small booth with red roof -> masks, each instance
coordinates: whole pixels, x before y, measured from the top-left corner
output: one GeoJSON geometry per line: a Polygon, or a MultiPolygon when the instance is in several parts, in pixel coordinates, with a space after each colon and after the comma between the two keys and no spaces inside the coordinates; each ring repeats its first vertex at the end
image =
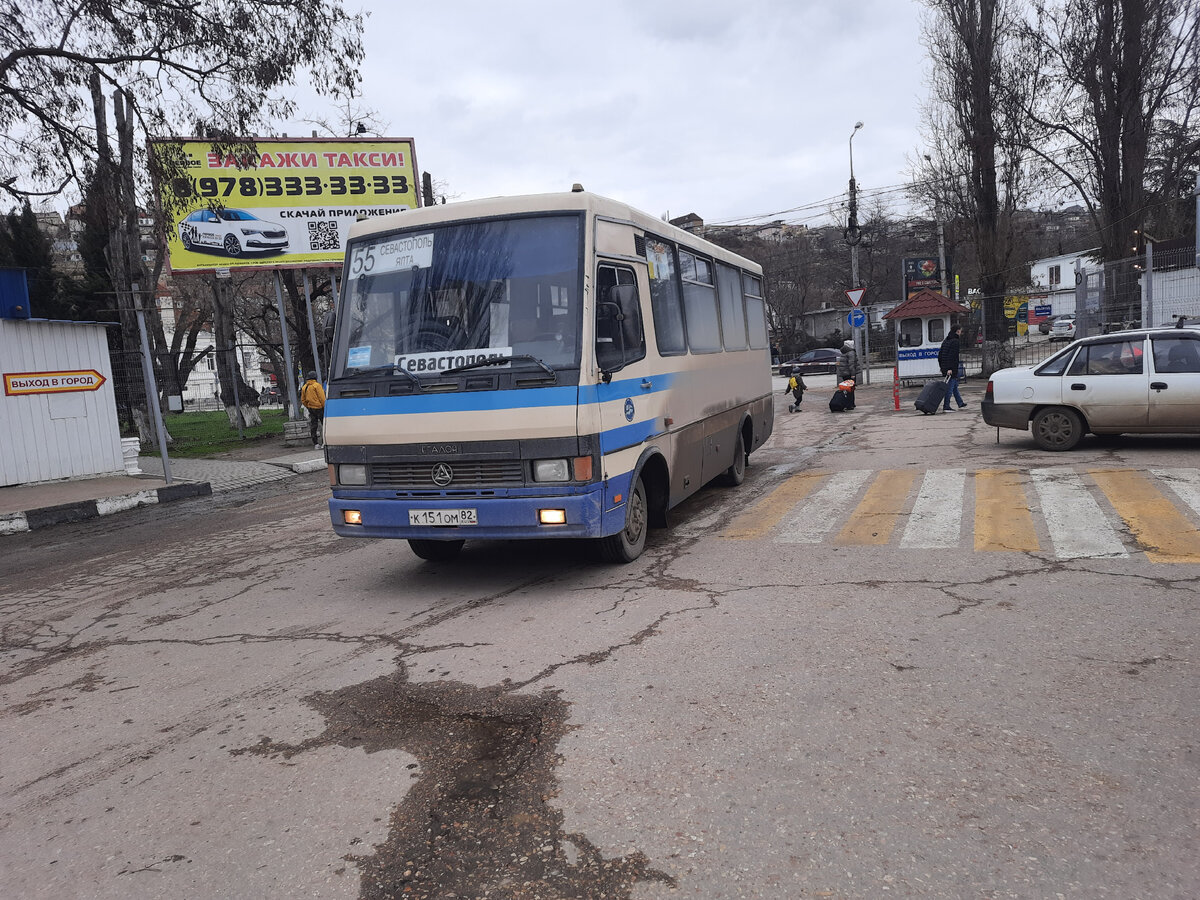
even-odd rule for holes
{"type": "Polygon", "coordinates": [[[900,380],[918,380],[940,376],[937,359],[940,346],[954,323],[964,324],[968,313],[967,308],[932,290],[926,289],[915,293],[882,317],[896,322],[897,373],[900,380]]]}

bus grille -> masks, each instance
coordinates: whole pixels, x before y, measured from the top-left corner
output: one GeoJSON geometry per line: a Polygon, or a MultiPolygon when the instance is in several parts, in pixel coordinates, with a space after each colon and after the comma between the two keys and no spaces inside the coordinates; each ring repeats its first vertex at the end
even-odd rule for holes
{"type": "Polygon", "coordinates": [[[376,463],[371,466],[373,484],[379,486],[426,489],[503,486],[522,486],[524,482],[524,467],[520,461],[477,461],[455,460],[448,464],[453,472],[453,480],[447,485],[437,485],[433,479],[434,463],[376,463]]]}

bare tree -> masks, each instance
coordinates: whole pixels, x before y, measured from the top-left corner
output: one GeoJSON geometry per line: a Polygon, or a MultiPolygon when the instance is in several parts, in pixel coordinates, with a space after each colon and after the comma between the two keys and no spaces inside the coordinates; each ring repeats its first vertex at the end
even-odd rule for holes
{"type": "Polygon", "coordinates": [[[215,137],[253,134],[259,124],[293,115],[296,102],[275,91],[307,72],[318,92],[338,96],[351,92],[359,77],[357,65],[362,57],[362,16],[345,13],[341,0],[196,0],[183,4],[165,0],[130,0],[124,3],[65,3],[60,0],[0,0],[0,81],[0,188],[15,197],[59,192],[73,181],[82,184],[84,167],[103,153],[94,123],[94,96],[120,90],[124,95],[128,114],[143,135],[195,134],[215,137]]]}
{"type": "Polygon", "coordinates": [[[984,373],[1012,362],[1003,339],[1007,334],[1004,301],[1013,249],[1013,214],[1029,192],[1023,154],[1026,142],[1023,118],[1032,81],[1018,52],[1022,25],[1016,0],[924,0],[929,11],[923,26],[923,38],[932,63],[927,120],[930,124],[929,155],[917,166],[918,182],[930,206],[971,223],[979,268],[978,287],[982,298],[985,334],[984,373]]]}
{"type": "MultiPolygon", "coordinates": [[[[273,118],[292,115],[295,102],[275,92],[306,70],[318,92],[339,96],[351,94],[358,81],[357,64],[362,57],[362,16],[346,14],[340,0],[195,0],[182,4],[167,0],[131,0],[125,3],[64,3],[59,0],[0,0],[0,121],[0,189],[17,198],[58,193],[74,182],[82,191],[91,172],[96,173],[90,201],[100,206],[109,237],[105,257],[120,314],[123,345],[128,349],[139,347],[134,305],[144,308],[155,360],[167,359],[166,339],[156,305],[142,301],[154,297],[162,262],[160,253],[153,272],[145,271],[139,238],[138,209],[150,207],[151,174],[166,182],[184,173],[182,150],[146,156],[145,137],[195,133],[212,138],[215,150],[240,148],[239,139],[273,118]],[[110,138],[108,98],[111,94],[114,132],[110,138]]],[[[134,416],[143,440],[153,440],[142,391],[130,384],[134,416]]],[[[161,370],[166,394],[178,393],[174,365],[161,370]]],[[[218,339],[226,318],[216,315],[218,339]]]]}
{"type": "Polygon", "coordinates": [[[1177,199],[1197,161],[1200,144],[1196,120],[1200,91],[1200,28],[1196,0],[1065,0],[1052,4],[1042,0],[1036,4],[1037,20],[1027,33],[1032,50],[1044,61],[1044,88],[1031,98],[1029,115],[1044,131],[1034,150],[1076,189],[1092,215],[1105,261],[1129,257],[1135,230],[1143,230],[1158,208],[1177,199]]]}

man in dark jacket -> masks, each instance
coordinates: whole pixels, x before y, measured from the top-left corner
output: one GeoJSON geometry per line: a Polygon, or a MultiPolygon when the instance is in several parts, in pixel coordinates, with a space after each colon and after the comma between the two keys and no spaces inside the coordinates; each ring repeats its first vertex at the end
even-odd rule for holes
{"type": "Polygon", "coordinates": [[[959,409],[967,405],[960,395],[958,388],[958,379],[961,326],[956,324],[951,327],[949,334],[941,344],[938,355],[939,369],[943,376],[948,376],[949,380],[945,396],[943,410],[948,411],[952,409],[950,404],[952,395],[959,409]]]}

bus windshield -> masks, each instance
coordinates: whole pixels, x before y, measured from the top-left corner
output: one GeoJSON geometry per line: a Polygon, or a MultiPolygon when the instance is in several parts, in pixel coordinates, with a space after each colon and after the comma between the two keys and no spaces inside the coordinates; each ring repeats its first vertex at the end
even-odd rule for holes
{"type": "Polygon", "coordinates": [[[370,372],[385,374],[398,368],[411,375],[437,374],[495,357],[533,358],[552,368],[579,368],[580,349],[578,337],[582,314],[582,217],[578,213],[488,220],[425,227],[369,237],[349,246],[345,293],[331,375],[335,378],[370,372]]]}

